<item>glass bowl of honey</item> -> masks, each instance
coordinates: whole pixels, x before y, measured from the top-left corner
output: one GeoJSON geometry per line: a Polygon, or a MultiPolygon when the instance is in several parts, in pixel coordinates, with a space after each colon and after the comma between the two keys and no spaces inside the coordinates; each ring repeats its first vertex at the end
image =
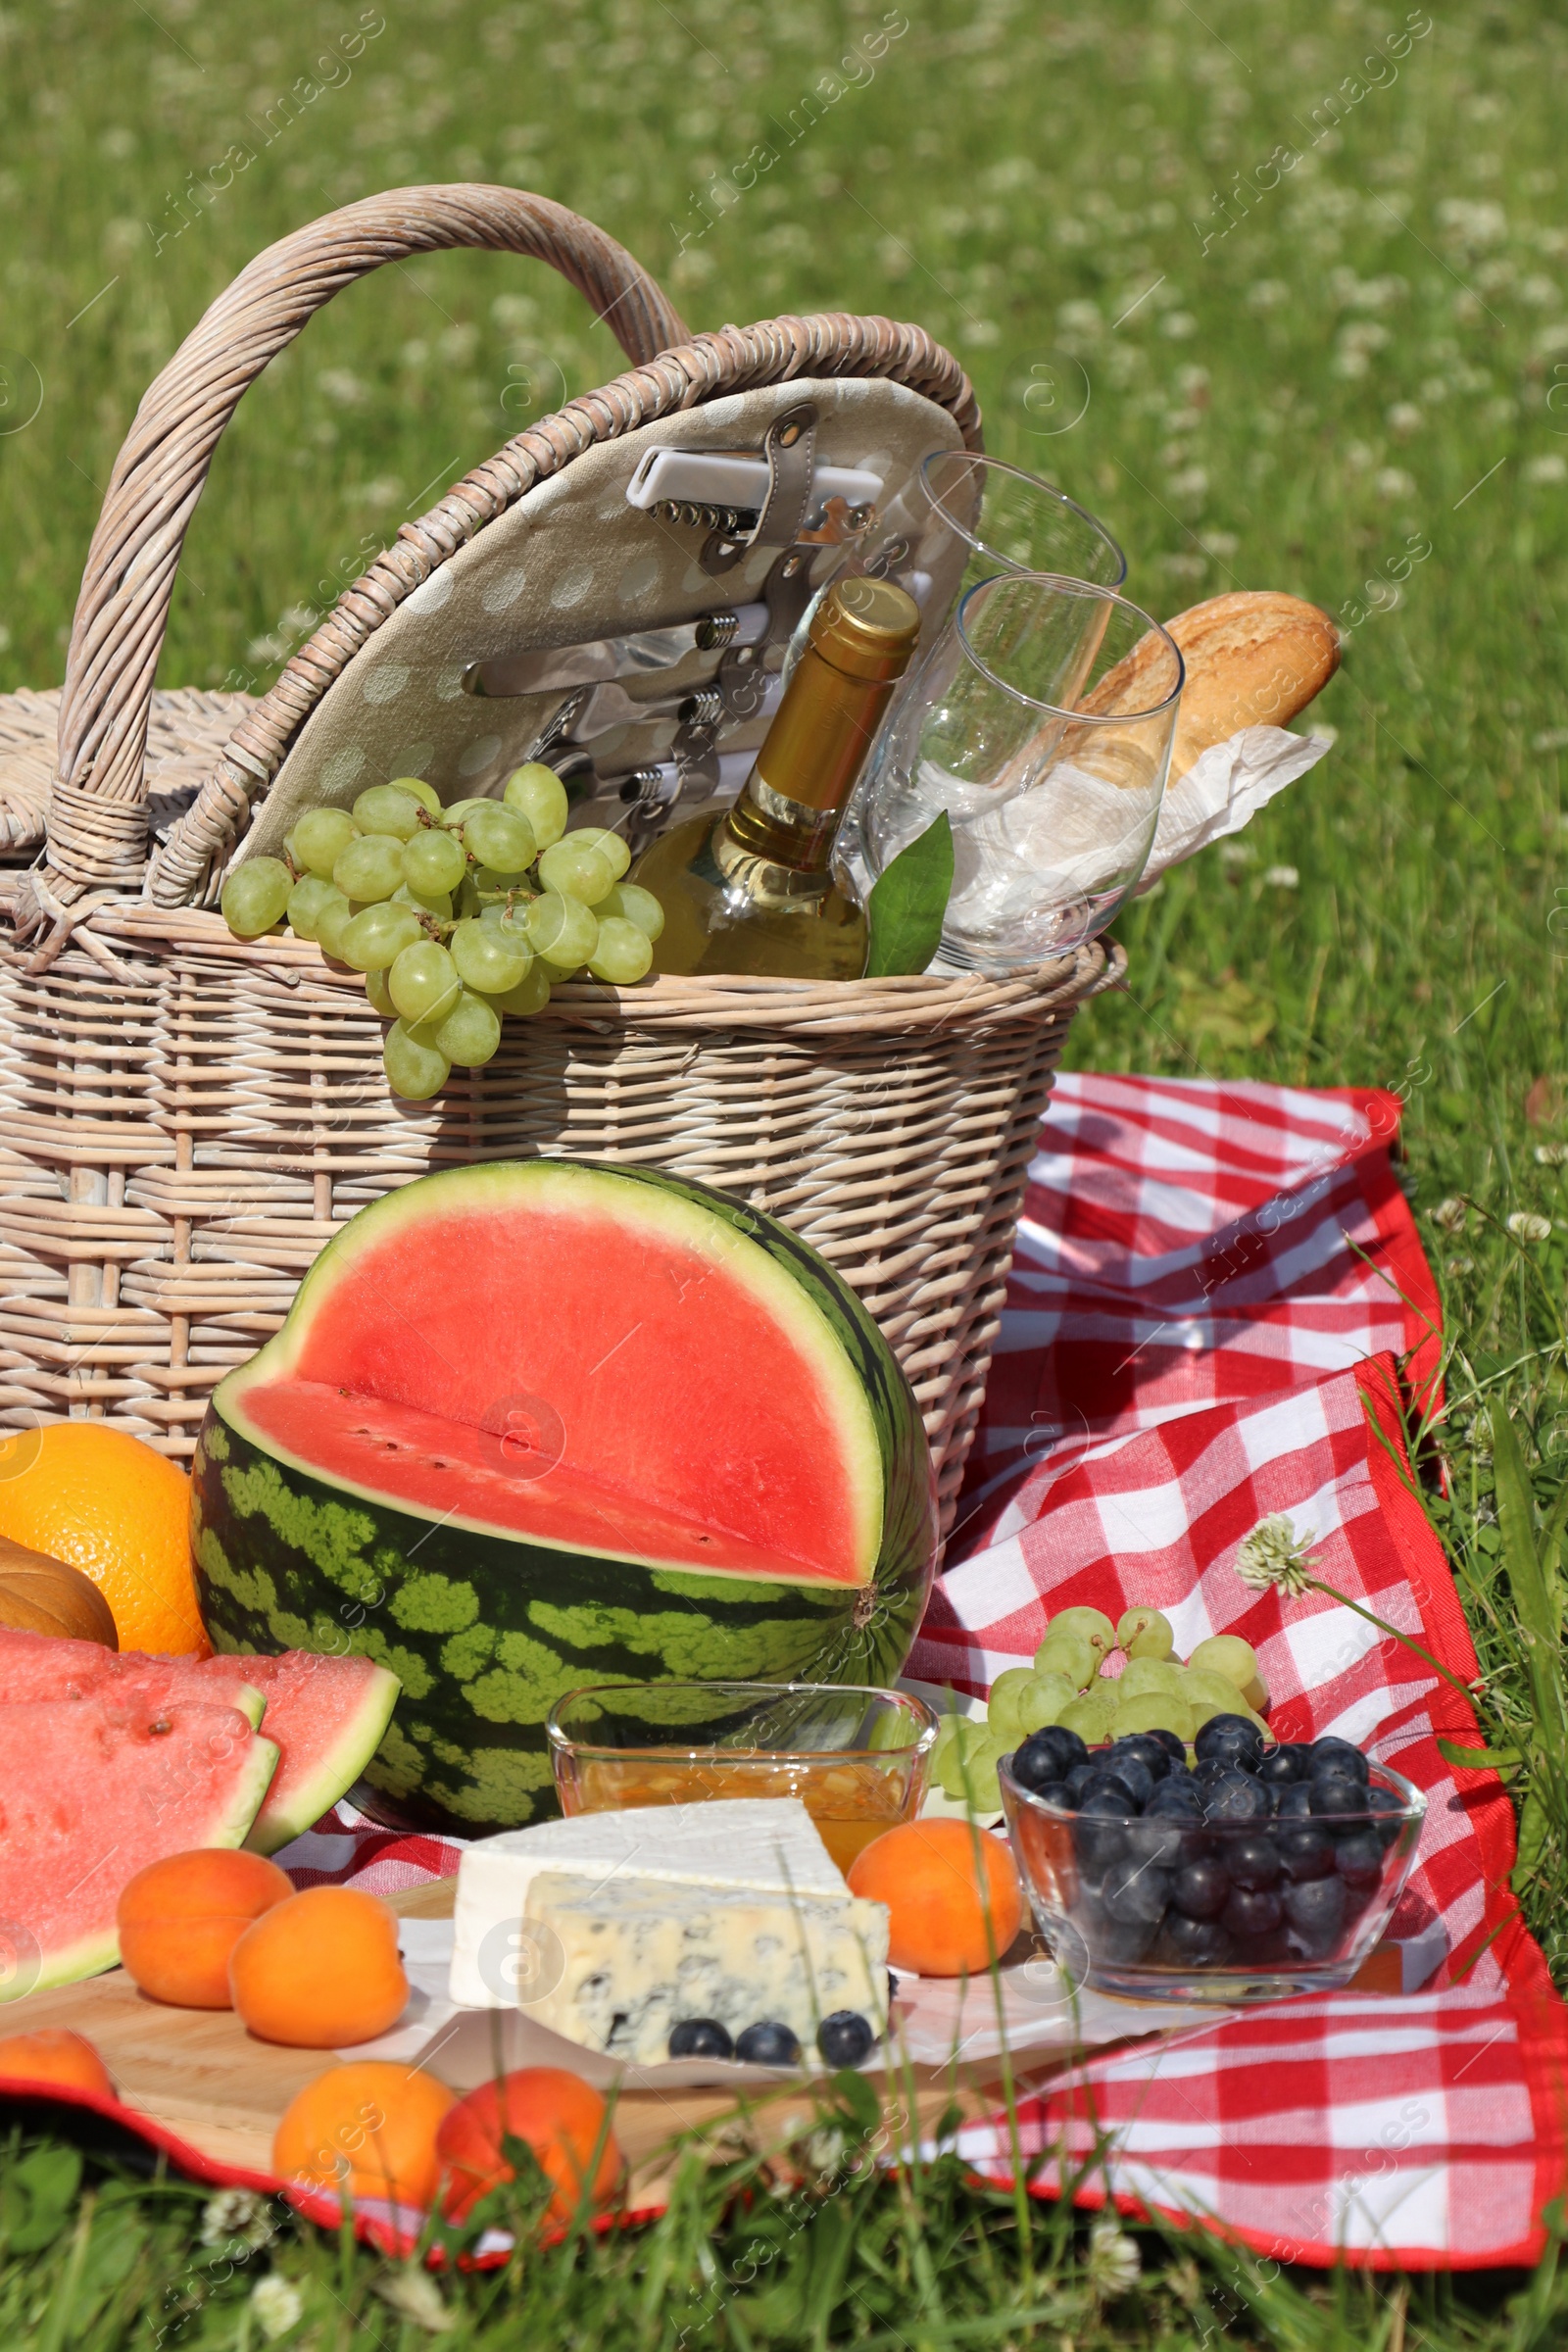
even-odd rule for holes
{"type": "Polygon", "coordinates": [[[889,1689],[812,1684],[644,1682],[592,1686],[568,1693],[551,1710],[546,1728],[558,1796],[564,1815],[730,1798],[797,1798],[804,1803],[837,1865],[845,1871],[863,1847],[889,1828],[916,1816],[925,1791],[928,1756],[937,1737],[937,1718],[921,1698],[889,1689]]]}

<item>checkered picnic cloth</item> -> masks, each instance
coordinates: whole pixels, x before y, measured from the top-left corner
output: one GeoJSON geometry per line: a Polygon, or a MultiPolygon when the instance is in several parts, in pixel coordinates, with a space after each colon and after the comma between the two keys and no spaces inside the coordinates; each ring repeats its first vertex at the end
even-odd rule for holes
{"type": "MultiPolygon", "coordinates": [[[[1428,1790],[1420,1856],[1396,1923],[1405,1934],[1442,1920],[1450,1952],[1434,1984],[1408,1997],[1352,1991],[1267,2005],[1167,2041],[1090,2061],[1023,2102],[1017,2121],[1037,2190],[1218,2225],[1277,2260],[1455,2268],[1532,2261],[1544,2243],[1541,2213],[1568,2180],[1568,2016],[1506,1888],[1514,1854],[1512,1810],[1495,1775],[1447,1765],[1437,1740],[1478,1740],[1469,1704],[1411,1653],[1322,1593],[1288,1602],[1243,1586],[1232,1563],[1259,1517],[1282,1511],[1313,1548],[1319,1573],[1468,1677],[1477,1663],[1446,1566],[1416,1498],[1404,1447],[1397,1377],[1430,1395],[1439,1352],[1437,1293],[1390,1160],[1400,1105],[1390,1094],[1076,1075],[1058,1080],[1031,1178],[999,1347],[950,1565],[934,1594],[909,1671],[977,1691],[1034,1652],[1050,1612],[1086,1602],[1114,1615],[1136,1600],[1167,1611],[1183,1654],[1210,1632],[1238,1631],[1258,1649],[1283,1737],[1342,1733],[1428,1790]]],[[[386,1833],[342,1808],[283,1857],[302,1884],[333,1880],[385,1889],[455,1871],[461,1848],[449,1840],[386,1833]]],[[[1009,2128],[1000,2119],[964,2131],[958,2146],[986,2178],[1009,2177],[1009,2128]]]]}

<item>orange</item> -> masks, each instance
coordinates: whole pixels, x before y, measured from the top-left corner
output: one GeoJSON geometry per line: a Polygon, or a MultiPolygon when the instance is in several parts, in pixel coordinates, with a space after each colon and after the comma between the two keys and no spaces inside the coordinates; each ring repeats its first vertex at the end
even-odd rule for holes
{"type": "Polygon", "coordinates": [[[116,2088],[95,2046],[83,2036],[67,2029],[40,2029],[0,2038],[0,2077],[39,2082],[113,2098],[117,2096],[116,2088]]]}
{"type": "Polygon", "coordinates": [[[264,1911],[239,1936],[228,1959],[232,2005],[249,2031],[261,2039],[297,2047],[333,2049],[372,2039],[392,2027],[407,2004],[409,1988],[398,1951],[398,1924],[394,1912],[374,1895],[350,1887],[317,1886],[264,1911]]]}
{"type": "Polygon", "coordinates": [[[165,1857],[130,1878],[118,1900],[118,1925],[121,1960],[140,1989],[154,1999],[171,2005],[214,2009],[232,2007],[227,1965],[236,1941],[259,1915],[293,1896],[293,1884],[280,1866],[244,1850],[201,1849],[165,1857]]]}
{"type": "Polygon", "coordinates": [[[456,2094],[428,2074],[392,2062],[357,2061],[330,2068],[296,2095],[277,2127],[273,2144],[273,2168],[279,2178],[294,2184],[427,2210],[435,2203],[441,2169],[436,2136],[456,2094]]]}
{"type": "Polygon", "coordinates": [[[999,1961],[1016,1936],[1023,1918],[1023,1894],[1011,1851],[999,1839],[960,1821],[936,1819],[899,1825],[864,1847],[846,1874],[852,1893],[887,1904],[890,1914],[889,1958],[895,1966],[934,1978],[984,1972],[993,1954],[999,1961]]]}
{"type": "Polygon", "coordinates": [[[525,2142],[556,2190],[548,2206],[552,2218],[567,2222],[587,2191],[596,2204],[611,2195],[621,2171],[621,2156],[612,2134],[606,2131],[607,2106],[600,2093],[568,2071],[544,2067],[516,2070],[470,2092],[449,2111],[440,2129],[438,2151],[448,2171],[442,2205],[448,2218],[461,2223],[482,2196],[516,2177],[503,2150],[506,2137],[525,2142]]]}
{"type": "Polygon", "coordinates": [[[206,1656],[211,1652],[196,1604],[189,1542],[190,1481],[184,1470],[138,1439],[100,1421],[71,1420],[10,1434],[0,1441],[0,1536],[79,1568],[99,1587],[113,1614],[121,1649],[206,1656]]]}

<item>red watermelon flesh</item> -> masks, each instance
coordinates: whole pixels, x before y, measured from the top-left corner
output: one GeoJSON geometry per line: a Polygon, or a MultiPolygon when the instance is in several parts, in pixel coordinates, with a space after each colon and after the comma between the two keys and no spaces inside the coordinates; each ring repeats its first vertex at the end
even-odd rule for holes
{"type": "Polygon", "coordinates": [[[341,1487],[450,1521],[505,1531],[546,1544],[712,1572],[861,1586],[869,1578],[882,1536],[882,1462],[873,1412],[840,1343],[791,1276],[684,1200],[649,1191],[628,1206],[626,1184],[595,1186],[592,1170],[533,1165],[515,1214],[516,1171],[466,1169],[465,1193],[438,1207],[427,1180],[404,1220],[395,1195],[335,1240],[307,1278],[285,1330],[224,1386],[225,1410],[268,1449],[341,1487]],[[473,1199],[492,1173],[495,1200],[473,1199]]]}
{"type": "Polygon", "coordinates": [[[117,1905],[121,1891],[135,1872],[164,1857],[197,1848],[240,1845],[257,1814],[277,1761],[277,1749],[231,1707],[197,1705],[183,1698],[155,1701],[100,1686],[69,1703],[42,1701],[0,1705],[0,2002],[98,1973],[118,1961],[117,1905]]]}
{"type": "Polygon", "coordinates": [[[200,1660],[132,1652],[112,1653],[93,1643],[0,1628],[0,1706],[92,1695],[157,1704],[171,1697],[208,1706],[233,1706],[255,1726],[265,1721],[268,1738],[280,1752],[276,1771],[245,1844],[270,1854],[305,1831],[356,1782],[383,1736],[400,1689],[396,1676],[358,1653],[334,1657],[294,1650],[270,1658],[229,1654],[200,1660]]]}

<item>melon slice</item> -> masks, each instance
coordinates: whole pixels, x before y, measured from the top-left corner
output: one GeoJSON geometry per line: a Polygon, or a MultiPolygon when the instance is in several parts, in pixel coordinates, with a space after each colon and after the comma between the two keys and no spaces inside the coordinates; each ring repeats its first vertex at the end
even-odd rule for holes
{"type": "Polygon", "coordinates": [[[151,1703],[178,1695],[195,1704],[235,1706],[257,1729],[265,1721],[268,1738],[280,1751],[277,1769],[246,1842],[254,1850],[270,1854],[311,1827],[357,1780],[385,1733],[400,1687],[397,1677],[361,1654],[327,1656],[295,1650],[276,1657],[218,1656],[203,1659],[107,1651],[96,1644],[0,1629],[0,1705],[116,1693],[128,1702],[132,1694],[151,1703]]]}
{"type": "Polygon", "coordinates": [[[913,1395],[884,1337],[844,1281],[788,1229],[732,1198],[653,1170],[544,1160],[449,1169],[385,1196],[358,1213],[316,1260],[279,1334],[216,1391],[193,1466],[192,1534],[199,1602],[215,1647],[228,1652],[351,1642],[400,1675],[405,1692],[368,1779],[394,1820],[471,1833],[527,1820],[551,1787],[542,1724],[553,1701],[580,1684],[634,1679],[890,1681],[907,1653],[933,1573],[937,1528],[930,1453],[913,1395]]]}
{"type": "Polygon", "coordinates": [[[0,1706],[0,2001],[102,1972],[118,1960],[116,1914],[120,1891],[138,1870],[169,1855],[202,1847],[240,1845],[256,1816],[277,1762],[277,1749],[231,1707],[197,1705],[181,1697],[160,1700],[99,1687],[65,1704],[56,1699],[0,1706]]]}

